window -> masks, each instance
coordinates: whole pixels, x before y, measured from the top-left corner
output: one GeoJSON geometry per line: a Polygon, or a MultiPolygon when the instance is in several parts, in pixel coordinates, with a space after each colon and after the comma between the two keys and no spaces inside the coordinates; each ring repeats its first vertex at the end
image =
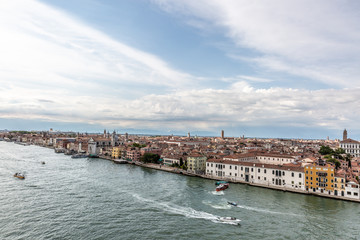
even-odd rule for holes
{"type": "Polygon", "coordinates": [[[237,173],[235,173],[235,178],[237,175],[237,173]]]}
{"type": "Polygon", "coordinates": [[[258,170],[258,173],[260,173],[260,167],[258,170]]]}
{"type": "Polygon", "coordinates": [[[266,169],[264,169],[264,173],[266,174],[266,169]]]}
{"type": "Polygon", "coordinates": [[[229,166],[229,169],[232,169],[232,166],[229,166]]]}
{"type": "Polygon", "coordinates": [[[348,190],[347,195],[351,195],[351,191],[350,193],[348,190]]]}
{"type": "Polygon", "coordinates": [[[211,164],[211,167],[213,167],[213,164],[211,164]]]}
{"type": "Polygon", "coordinates": [[[243,174],[241,174],[241,177],[243,177],[243,174]]]}
{"type": "Polygon", "coordinates": [[[243,169],[243,167],[241,167],[241,172],[243,169]]]}
{"type": "Polygon", "coordinates": [[[208,168],[209,167],[209,163],[207,163],[208,168]]]}
{"type": "Polygon", "coordinates": [[[354,192],[354,196],[358,196],[358,193],[356,192],[354,192]]]}
{"type": "Polygon", "coordinates": [[[253,168],[251,168],[251,172],[253,172],[253,168]]]}
{"type": "Polygon", "coordinates": [[[260,180],[260,177],[258,177],[258,180],[260,180]]]}
{"type": "Polygon", "coordinates": [[[283,170],[282,175],[285,176],[285,171],[284,172],[283,170]]]}
{"type": "Polygon", "coordinates": [[[275,173],[274,169],[272,172],[273,176],[275,173]]]}
{"type": "Polygon", "coordinates": [[[292,171],[291,176],[294,177],[294,173],[292,171]]]}
{"type": "Polygon", "coordinates": [[[264,177],[265,182],[266,181],[266,177],[264,177]]]}
{"type": "Polygon", "coordinates": [[[299,172],[299,178],[303,177],[302,176],[301,172],[300,174],[299,172]]]}
{"type": "Polygon", "coordinates": [[[230,171],[229,175],[231,176],[232,174],[230,171]]]}
{"type": "Polygon", "coordinates": [[[235,166],[235,170],[237,170],[237,166],[235,166]]]}

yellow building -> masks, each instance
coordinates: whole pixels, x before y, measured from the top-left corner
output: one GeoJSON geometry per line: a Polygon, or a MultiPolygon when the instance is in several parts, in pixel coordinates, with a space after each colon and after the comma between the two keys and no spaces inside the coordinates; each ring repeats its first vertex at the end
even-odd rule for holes
{"type": "Polygon", "coordinates": [[[193,154],[187,157],[187,165],[188,171],[193,173],[200,174],[205,173],[206,167],[206,163],[207,157],[203,156],[199,154],[193,154]]]}
{"type": "Polygon", "coordinates": [[[122,152],[120,148],[118,147],[113,147],[112,152],[112,158],[117,159],[121,158],[121,152],[122,152]]]}
{"type": "Polygon", "coordinates": [[[314,192],[333,194],[334,194],[334,183],[335,173],[334,169],[335,168],[330,165],[325,166],[313,165],[307,165],[309,166],[305,166],[305,187],[307,191],[314,192]]]}
{"type": "Polygon", "coordinates": [[[345,196],[345,189],[346,183],[345,174],[335,174],[334,185],[334,195],[337,196],[345,196]]]}

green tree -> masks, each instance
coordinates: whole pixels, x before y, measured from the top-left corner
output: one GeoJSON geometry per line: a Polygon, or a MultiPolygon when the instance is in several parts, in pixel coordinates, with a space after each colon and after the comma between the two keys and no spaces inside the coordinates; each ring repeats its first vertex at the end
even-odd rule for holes
{"type": "Polygon", "coordinates": [[[333,150],[328,146],[321,146],[320,151],[319,149],[319,153],[322,155],[326,155],[334,153],[333,152],[333,150]]]}
{"type": "Polygon", "coordinates": [[[146,153],[142,156],[141,156],[140,160],[145,163],[154,163],[158,164],[159,162],[160,156],[157,154],[150,153],[146,153]]]}

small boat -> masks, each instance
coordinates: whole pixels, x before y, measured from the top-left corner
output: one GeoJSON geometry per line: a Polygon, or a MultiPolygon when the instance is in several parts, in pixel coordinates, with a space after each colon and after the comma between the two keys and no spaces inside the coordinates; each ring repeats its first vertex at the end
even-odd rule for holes
{"type": "Polygon", "coordinates": [[[25,179],[25,175],[20,173],[16,173],[15,172],[14,177],[16,177],[20,179],[25,179]]]}
{"type": "Polygon", "coordinates": [[[216,191],[221,191],[227,189],[229,187],[229,183],[223,183],[225,184],[220,184],[220,185],[216,187],[216,191]]]}
{"type": "Polygon", "coordinates": [[[218,220],[222,222],[231,223],[236,225],[240,225],[241,220],[234,217],[219,217],[218,220]]]}
{"type": "Polygon", "coordinates": [[[44,161],[40,161],[42,162],[40,163],[44,165],[46,163],[44,161]]]}
{"type": "Polygon", "coordinates": [[[85,154],[74,154],[76,155],[72,155],[71,158],[86,158],[89,156],[85,154]]]}
{"type": "Polygon", "coordinates": [[[230,201],[226,202],[230,205],[235,206],[237,206],[237,203],[233,202],[228,202],[230,201]]]}
{"type": "Polygon", "coordinates": [[[214,184],[216,185],[219,186],[217,185],[229,183],[225,181],[218,181],[214,184]]]}

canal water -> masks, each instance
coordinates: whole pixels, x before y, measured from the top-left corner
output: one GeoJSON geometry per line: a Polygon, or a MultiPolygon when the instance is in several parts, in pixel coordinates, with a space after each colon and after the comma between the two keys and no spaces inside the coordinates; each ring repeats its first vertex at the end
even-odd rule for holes
{"type": "Polygon", "coordinates": [[[164,172],[131,165],[118,165],[106,160],[98,159],[73,159],[62,154],[56,154],[53,150],[36,146],[24,146],[0,141],[0,239],[218,239],[360,239],[360,205],[355,203],[277,191],[238,184],[231,184],[228,190],[219,193],[215,192],[214,181],[164,172]],[[217,217],[231,216],[242,220],[240,226],[220,222],[217,217]],[[14,172],[26,172],[26,180],[21,180],[13,177],[14,172]],[[238,203],[237,207],[228,205],[227,200],[238,203]],[[41,161],[47,163],[42,166],[41,161]]]}

